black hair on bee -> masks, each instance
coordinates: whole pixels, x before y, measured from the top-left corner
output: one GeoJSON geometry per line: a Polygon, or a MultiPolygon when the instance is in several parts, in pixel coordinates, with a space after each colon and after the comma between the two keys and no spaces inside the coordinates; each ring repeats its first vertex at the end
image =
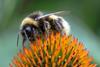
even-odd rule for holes
{"type": "Polygon", "coordinates": [[[65,21],[62,17],[55,15],[63,12],[61,11],[62,12],[58,12],[47,14],[44,15],[42,12],[36,12],[29,15],[23,20],[20,26],[20,31],[18,35],[17,42],[17,46],[18,44],[19,34],[21,34],[23,39],[22,44],[24,48],[24,45],[27,39],[29,42],[30,43],[31,43],[36,40],[37,37],[40,36],[44,37],[44,34],[46,34],[46,36],[50,35],[48,34],[52,32],[52,31],[56,33],[57,32],[59,32],[63,35],[64,34],[68,35],[70,31],[70,26],[67,21],[65,21]]]}

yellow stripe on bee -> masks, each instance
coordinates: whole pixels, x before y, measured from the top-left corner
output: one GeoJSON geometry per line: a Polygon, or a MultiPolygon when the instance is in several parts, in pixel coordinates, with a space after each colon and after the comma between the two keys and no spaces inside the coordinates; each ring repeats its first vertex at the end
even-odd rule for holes
{"type": "Polygon", "coordinates": [[[22,27],[26,24],[32,24],[36,26],[38,26],[37,21],[34,20],[34,19],[27,17],[22,21],[21,26],[22,27]]]}
{"type": "Polygon", "coordinates": [[[59,17],[55,15],[50,15],[49,18],[56,19],[59,17]]]}

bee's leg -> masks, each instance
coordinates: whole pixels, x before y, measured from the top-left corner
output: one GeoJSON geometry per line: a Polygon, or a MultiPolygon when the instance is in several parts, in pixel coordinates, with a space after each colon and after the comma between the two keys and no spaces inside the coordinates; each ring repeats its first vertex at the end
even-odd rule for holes
{"type": "Polygon", "coordinates": [[[24,38],[23,41],[24,43],[27,39],[29,44],[30,44],[30,41],[26,33],[26,31],[24,31],[25,36],[25,40],[24,38]]]}
{"type": "Polygon", "coordinates": [[[39,25],[42,35],[43,35],[45,36],[41,36],[44,38],[48,36],[50,27],[49,21],[47,21],[43,19],[42,19],[40,20],[39,21],[39,25]]]}
{"type": "Polygon", "coordinates": [[[64,27],[63,27],[61,19],[57,19],[53,21],[55,22],[54,23],[55,29],[56,31],[62,33],[62,31],[64,27]]]}
{"type": "Polygon", "coordinates": [[[26,39],[23,39],[22,44],[24,50],[25,47],[25,43],[26,39]]]}
{"type": "Polygon", "coordinates": [[[43,27],[44,27],[46,37],[48,37],[50,29],[50,25],[48,21],[44,21],[43,27]]]}

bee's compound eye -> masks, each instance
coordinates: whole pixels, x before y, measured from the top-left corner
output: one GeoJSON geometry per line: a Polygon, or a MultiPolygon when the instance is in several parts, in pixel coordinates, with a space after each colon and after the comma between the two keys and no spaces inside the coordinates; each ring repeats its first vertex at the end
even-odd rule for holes
{"type": "Polygon", "coordinates": [[[31,31],[31,27],[26,27],[25,31],[26,30],[27,31],[31,31]]]}

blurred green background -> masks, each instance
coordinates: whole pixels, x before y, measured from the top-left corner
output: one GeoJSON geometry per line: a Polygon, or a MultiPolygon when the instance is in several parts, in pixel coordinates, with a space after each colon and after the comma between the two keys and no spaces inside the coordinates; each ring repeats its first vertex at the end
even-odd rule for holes
{"type": "Polygon", "coordinates": [[[21,42],[21,36],[20,38],[19,45],[18,49],[16,45],[17,36],[19,29],[19,27],[23,18],[29,14],[35,11],[42,11],[46,13],[48,13],[60,11],[66,11],[66,13],[63,17],[68,21],[71,27],[71,34],[72,34],[79,39],[78,40],[84,43],[86,48],[89,52],[89,53],[93,58],[94,56],[94,62],[97,63],[97,67],[100,67],[100,0],[0,0],[0,67],[9,67],[9,63],[10,63],[13,57],[14,56],[15,56],[19,49],[22,47],[21,42]]]}

